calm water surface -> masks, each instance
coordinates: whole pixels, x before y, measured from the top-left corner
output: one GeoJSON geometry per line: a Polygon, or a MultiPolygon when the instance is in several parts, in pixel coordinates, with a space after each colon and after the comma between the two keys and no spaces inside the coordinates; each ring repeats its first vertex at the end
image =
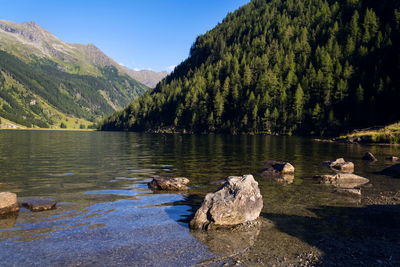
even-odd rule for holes
{"type": "Polygon", "coordinates": [[[188,266],[207,263],[219,258],[248,250],[255,255],[261,255],[265,260],[298,255],[311,249],[320,249],[310,236],[332,230],[324,217],[328,213],[351,207],[362,207],[364,198],[386,190],[400,190],[400,180],[374,173],[394,163],[384,161],[385,156],[400,155],[400,146],[364,146],[314,142],[308,139],[292,137],[203,135],[159,135],[111,132],[0,131],[0,184],[0,191],[9,191],[17,193],[19,198],[50,198],[59,202],[57,210],[34,213],[22,208],[18,215],[0,219],[0,262],[2,266],[97,265],[110,266],[121,265],[144,266],[188,266]],[[188,220],[206,193],[216,189],[210,182],[232,175],[257,174],[261,168],[261,162],[268,159],[291,161],[296,168],[296,175],[293,184],[282,184],[257,177],[264,200],[263,218],[273,221],[277,226],[264,226],[246,233],[214,234],[191,232],[188,228],[188,220]],[[321,161],[334,159],[342,157],[355,163],[356,173],[370,179],[372,184],[364,189],[362,198],[342,196],[332,192],[332,188],[314,183],[313,175],[330,173],[320,165],[321,161]],[[148,189],[146,184],[154,175],[173,176],[184,176],[191,179],[191,189],[183,194],[167,193],[155,193],[148,189]],[[359,159],[368,150],[372,152],[381,160],[374,163],[364,162],[359,159]]]}

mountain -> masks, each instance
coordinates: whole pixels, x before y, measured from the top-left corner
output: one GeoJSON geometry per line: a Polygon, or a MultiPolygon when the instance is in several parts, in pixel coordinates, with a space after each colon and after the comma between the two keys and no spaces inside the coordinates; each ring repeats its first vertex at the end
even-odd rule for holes
{"type": "Polygon", "coordinates": [[[133,70],[126,68],[126,71],[128,75],[129,75],[136,80],[151,88],[153,88],[164,78],[169,74],[165,71],[157,72],[149,70],[133,70]]]}
{"type": "Polygon", "coordinates": [[[97,118],[109,114],[126,105],[134,98],[144,93],[149,88],[130,77],[123,68],[92,44],[87,45],[66,43],[33,22],[19,24],[1,20],[0,25],[0,116],[16,123],[29,127],[59,127],[62,121],[67,127],[80,127],[82,123],[86,125],[97,118]]]}
{"type": "Polygon", "coordinates": [[[379,1],[371,0],[253,0],[225,18],[220,24],[205,34],[198,37],[190,50],[190,57],[182,63],[153,90],[134,100],[129,106],[105,119],[100,129],[163,132],[258,132],[293,134],[332,134],[350,129],[390,123],[400,119],[398,105],[400,98],[400,1],[388,0],[379,1]]]}

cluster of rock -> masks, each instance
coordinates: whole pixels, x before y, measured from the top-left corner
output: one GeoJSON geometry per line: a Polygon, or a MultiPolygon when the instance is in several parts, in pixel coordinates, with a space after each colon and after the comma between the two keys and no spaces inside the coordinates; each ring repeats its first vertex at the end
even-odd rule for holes
{"type": "Polygon", "coordinates": [[[350,162],[346,162],[343,158],[339,158],[333,161],[326,161],[322,163],[323,165],[328,167],[332,169],[333,170],[346,173],[353,173],[354,171],[354,163],[350,162]]]}
{"type": "MultiPolygon", "coordinates": [[[[1,192],[0,195],[0,215],[3,215],[17,212],[20,210],[20,206],[18,202],[17,195],[13,193],[9,192],[1,192]]],[[[51,200],[38,199],[35,199],[31,200],[24,200],[21,204],[21,206],[25,207],[31,210],[32,211],[42,211],[46,210],[55,209],[56,207],[56,202],[51,200]]]]}
{"type": "MultiPolygon", "coordinates": [[[[361,186],[366,184],[370,181],[366,178],[353,174],[354,170],[354,163],[350,162],[346,162],[343,158],[339,158],[333,161],[326,161],[321,164],[335,171],[335,174],[321,175],[315,176],[314,178],[318,179],[319,183],[324,184],[331,185],[336,188],[335,192],[342,193],[348,193],[357,195],[361,195],[361,186]]],[[[368,156],[371,156],[366,154],[367,158],[373,158],[368,156]]]]}
{"type": "MultiPolygon", "coordinates": [[[[400,164],[396,164],[386,168],[380,172],[381,174],[394,177],[396,178],[400,178],[400,164]]],[[[361,158],[364,160],[373,161],[377,161],[378,159],[370,152],[366,152],[364,156],[361,158]]],[[[389,156],[391,157],[386,157],[386,160],[389,160],[394,162],[399,160],[399,157],[393,156],[389,156]]]]}
{"type": "MultiPolygon", "coordinates": [[[[196,212],[194,217],[190,222],[191,229],[202,229],[206,230],[224,227],[230,227],[254,221],[258,218],[263,207],[263,200],[259,189],[258,184],[252,175],[245,175],[243,176],[229,176],[228,178],[214,182],[213,184],[222,185],[219,189],[213,193],[207,194],[201,206],[196,212]]],[[[152,181],[148,183],[149,188],[156,190],[175,191],[188,190],[187,184],[191,181],[187,178],[181,177],[174,178],[158,177],[153,177],[152,181]]]]}

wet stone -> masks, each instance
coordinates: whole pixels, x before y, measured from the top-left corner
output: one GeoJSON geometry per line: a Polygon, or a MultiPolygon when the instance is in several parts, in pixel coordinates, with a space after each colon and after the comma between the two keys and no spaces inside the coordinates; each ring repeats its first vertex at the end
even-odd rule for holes
{"type": "Polygon", "coordinates": [[[339,188],[344,188],[348,189],[351,188],[355,188],[365,184],[369,182],[369,180],[368,179],[354,174],[344,173],[339,173],[335,175],[327,175],[315,176],[314,178],[318,179],[319,183],[332,185],[339,188]]]}
{"type": "Polygon", "coordinates": [[[19,207],[17,201],[17,195],[13,193],[9,192],[1,192],[0,195],[0,215],[7,214],[19,211],[19,207]]]}
{"type": "Polygon", "coordinates": [[[157,177],[153,177],[152,181],[148,183],[148,187],[155,190],[156,190],[179,191],[188,189],[187,184],[191,181],[187,178],[181,177],[173,178],[157,177]]]}
{"type": "Polygon", "coordinates": [[[334,161],[326,161],[322,163],[325,166],[337,171],[346,173],[350,173],[354,172],[354,164],[351,162],[346,162],[343,158],[339,158],[334,161]]]}
{"type": "Polygon", "coordinates": [[[55,201],[46,199],[37,199],[33,200],[27,200],[23,202],[22,201],[22,206],[30,210],[35,212],[48,210],[55,209],[57,204],[55,201]]]}

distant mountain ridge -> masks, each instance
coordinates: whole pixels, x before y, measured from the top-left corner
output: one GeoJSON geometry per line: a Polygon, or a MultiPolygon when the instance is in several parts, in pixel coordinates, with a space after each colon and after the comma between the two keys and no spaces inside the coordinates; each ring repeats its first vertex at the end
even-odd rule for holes
{"type": "MultiPolygon", "coordinates": [[[[110,113],[126,105],[134,98],[144,93],[149,88],[131,77],[127,70],[106,55],[94,45],[70,44],[64,42],[34,22],[18,23],[0,20],[0,116],[28,127],[56,127],[62,122],[67,125],[70,120],[78,119],[93,120],[110,113]]],[[[72,125],[76,128],[80,125],[72,125]]]]}

